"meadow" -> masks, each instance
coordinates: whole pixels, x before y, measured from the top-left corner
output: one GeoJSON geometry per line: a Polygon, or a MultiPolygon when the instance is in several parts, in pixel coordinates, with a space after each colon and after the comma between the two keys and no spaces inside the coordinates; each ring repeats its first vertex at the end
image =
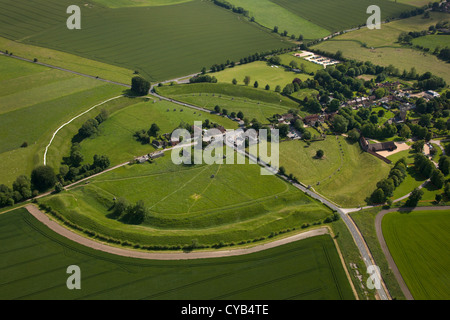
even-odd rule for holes
{"type": "Polygon", "coordinates": [[[298,15],[277,4],[270,0],[230,0],[227,1],[238,7],[242,7],[249,11],[249,16],[254,17],[256,22],[272,30],[276,26],[278,27],[280,32],[288,31],[289,36],[293,34],[298,38],[298,36],[303,35],[305,39],[313,39],[322,38],[328,35],[330,32],[305,18],[298,15]]]}
{"type": "Polygon", "coordinates": [[[307,239],[250,255],[226,258],[176,261],[158,261],[134,259],[116,256],[89,249],[72,242],[54,233],[34,219],[25,209],[21,209],[0,216],[0,228],[4,237],[0,238],[1,256],[0,267],[2,271],[0,298],[4,300],[21,299],[72,299],[103,299],[212,300],[229,299],[235,300],[331,299],[354,299],[353,295],[332,239],[328,235],[307,239]],[[67,275],[66,270],[69,265],[79,265],[82,275],[82,290],[68,290],[66,286],[67,275]]]}
{"type": "Polygon", "coordinates": [[[449,251],[446,245],[450,240],[448,230],[450,226],[449,211],[418,211],[407,213],[391,213],[385,216],[382,223],[383,234],[390,251],[401,274],[413,296],[417,300],[448,300],[450,291],[449,264],[449,251]]]}
{"type": "Polygon", "coordinates": [[[23,1],[0,0],[0,10],[9,17],[0,23],[0,35],[9,39],[21,41],[28,44],[49,48],[139,72],[150,81],[166,80],[199,72],[202,68],[232,60],[236,61],[251,54],[292,46],[280,37],[257,25],[244,20],[241,16],[219,7],[208,1],[197,0],[176,5],[143,7],[132,7],[112,9],[97,5],[84,6],[81,1],[57,0],[46,1],[40,0],[31,3],[23,1]],[[77,4],[83,7],[83,21],[81,30],[68,30],[65,25],[67,17],[65,10],[69,4],[77,4]],[[31,19],[24,19],[24,12],[28,13],[31,19]]]}
{"type": "Polygon", "coordinates": [[[367,8],[371,5],[376,5],[380,7],[381,11],[382,19],[384,19],[398,15],[402,12],[406,11],[410,11],[414,8],[404,4],[386,0],[346,0],[342,1],[328,0],[317,1],[313,0],[271,0],[276,4],[299,16],[304,18],[321,27],[332,32],[345,30],[365,24],[369,15],[366,14],[367,8]]]}
{"type": "Polygon", "coordinates": [[[188,245],[196,238],[200,244],[213,245],[222,241],[226,243],[248,241],[269,236],[272,232],[301,227],[303,223],[310,223],[320,221],[327,217],[331,211],[282,180],[272,176],[261,176],[259,166],[254,164],[240,165],[236,164],[181,166],[172,163],[170,152],[167,152],[165,157],[158,159],[152,164],[125,166],[92,179],[88,185],[82,185],[69,191],[41,200],[76,225],[116,239],[123,239],[143,245],[188,245]],[[122,197],[133,203],[142,199],[149,210],[149,214],[142,225],[128,225],[110,218],[110,210],[114,203],[112,199],[122,197]]]}
{"type": "MultiPolygon", "coordinates": [[[[312,77],[302,74],[300,74],[287,70],[281,66],[272,66],[267,64],[267,62],[259,61],[251,63],[237,66],[233,68],[229,68],[213,74],[218,80],[218,82],[231,84],[234,78],[238,81],[238,84],[244,84],[244,79],[247,75],[251,78],[249,86],[252,86],[257,80],[260,89],[264,89],[266,85],[270,85],[270,90],[275,90],[276,86],[280,86],[282,89],[296,78],[298,78],[304,81],[312,77]]],[[[287,65],[289,65],[288,61],[287,65]]]]}
{"type": "MultiPolygon", "coordinates": [[[[312,142],[309,147],[304,141],[294,141],[282,142],[280,145],[280,166],[285,167],[287,174],[293,174],[298,180],[306,185],[311,185],[317,192],[343,207],[355,207],[365,205],[365,200],[373,191],[377,182],[388,174],[390,167],[385,163],[370,154],[363,152],[358,144],[351,144],[344,137],[327,136],[325,140],[312,142]],[[323,159],[318,159],[315,157],[318,150],[323,150],[325,155],[323,159]],[[364,179],[360,179],[363,175],[364,179]]],[[[314,133],[318,136],[318,132],[314,133]]]]}
{"type": "Polygon", "coordinates": [[[134,7],[158,6],[173,5],[188,2],[193,0],[94,0],[95,3],[111,8],[134,7]]]}
{"type": "Polygon", "coordinates": [[[201,121],[202,123],[207,119],[228,129],[237,129],[237,123],[225,118],[219,116],[201,112],[188,108],[182,108],[178,105],[166,101],[152,100],[150,99],[145,102],[139,102],[136,104],[125,107],[110,115],[109,119],[99,126],[100,133],[92,138],[86,139],[81,143],[82,152],[85,157],[85,162],[90,163],[95,154],[108,155],[112,165],[120,164],[135,158],[152,152],[156,150],[154,147],[148,144],[142,144],[133,136],[135,132],[142,129],[149,130],[152,123],[155,123],[161,128],[160,135],[167,133],[170,134],[183,122],[193,126],[195,121],[201,121]]]}
{"type": "Polygon", "coordinates": [[[181,101],[192,104],[211,110],[217,105],[222,108],[227,109],[229,113],[242,111],[245,118],[251,120],[255,118],[262,123],[268,123],[267,118],[271,117],[275,114],[283,114],[292,109],[296,110],[300,109],[297,103],[273,91],[267,91],[261,88],[256,89],[252,86],[225,84],[227,83],[219,83],[217,84],[194,84],[158,87],[156,89],[159,94],[181,101]]]}
{"type": "Polygon", "coordinates": [[[29,175],[34,167],[42,163],[44,150],[56,128],[76,115],[84,111],[97,103],[112,97],[122,94],[123,88],[116,85],[106,83],[22,61],[0,55],[0,62],[2,69],[0,76],[0,134],[2,138],[0,142],[0,169],[1,183],[9,185],[21,174],[29,175]],[[24,142],[28,143],[28,147],[21,147],[24,142]]]}
{"type": "Polygon", "coordinates": [[[375,64],[385,66],[393,65],[401,71],[405,70],[409,71],[414,66],[419,74],[429,71],[449,82],[450,80],[450,66],[430,53],[426,53],[415,49],[403,46],[398,43],[398,36],[403,32],[418,31],[427,30],[430,25],[434,25],[438,22],[447,19],[447,15],[440,13],[432,13],[430,19],[424,19],[420,16],[394,21],[384,24],[380,30],[371,30],[364,28],[344,34],[318,44],[313,48],[332,53],[334,53],[340,50],[345,58],[363,61],[370,61],[375,64]]]}
{"type": "Polygon", "coordinates": [[[433,52],[436,48],[443,49],[447,47],[450,47],[450,35],[427,35],[427,36],[414,39],[413,39],[412,43],[415,45],[419,45],[425,47],[423,48],[428,48],[433,52]]]}

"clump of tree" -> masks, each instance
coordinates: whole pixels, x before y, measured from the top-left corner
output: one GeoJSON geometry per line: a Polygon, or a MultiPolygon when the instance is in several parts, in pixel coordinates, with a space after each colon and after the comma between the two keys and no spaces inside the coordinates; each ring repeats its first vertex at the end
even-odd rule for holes
{"type": "Polygon", "coordinates": [[[151,86],[150,82],[139,76],[137,76],[132,78],[132,82],[131,91],[135,94],[140,96],[147,95],[149,92],[151,86]]]}
{"type": "Polygon", "coordinates": [[[102,109],[101,111],[96,117],[92,119],[88,119],[81,127],[78,131],[78,133],[74,141],[78,141],[79,142],[85,139],[95,135],[99,132],[99,125],[105,121],[109,118],[109,113],[106,109],[102,109]]]}
{"type": "Polygon", "coordinates": [[[396,163],[390,172],[388,178],[380,180],[377,184],[377,188],[370,197],[367,202],[375,204],[382,204],[386,202],[387,198],[392,197],[396,188],[403,182],[406,177],[407,173],[406,160],[403,158],[396,162],[396,163]]]}
{"type": "Polygon", "coordinates": [[[205,74],[206,75],[200,75],[190,78],[190,83],[217,83],[217,79],[216,77],[205,74]]]}
{"type": "Polygon", "coordinates": [[[112,216],[116,219],[124,223],[129,224],[138,225],[143,223],[145,219],[148,214],[148,210],[145,206],[144,201],[139,201],[135,204],[131,204],[124,198],[120,198],[116,200],[116,201],[112,210],[113,211],[112,216]]]}
{"type": "Polygon", "coordinates": [[[143,129],[139,131],[136,131],[134,135],[137,141],[141,142],[143,144],[150,144],[151,140],[151,137],[155,137],[154,138],[158,137],[160,130],[159,126],[155,123],[153,123],[150,128],[150,129],[147,130],[143,129]]]}

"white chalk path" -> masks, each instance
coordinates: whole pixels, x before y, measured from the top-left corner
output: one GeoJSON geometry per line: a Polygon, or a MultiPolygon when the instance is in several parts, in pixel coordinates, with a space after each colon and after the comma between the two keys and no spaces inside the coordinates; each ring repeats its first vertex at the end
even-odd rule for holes
{"type": "Polygon", "coordinates": [[[46,165],[47,156],[48,150],[52,143],[58,132],[67,125],[74,121],[76,119],[80,117],[94,109],[106,103],[124,96],[125,95],[119,95],[121,96],[114,97],[100,103],[94,106],[80,114],[76,116],[61,126],[54,132],[52,137],[48,145],[46,146],[44,154],[43,161],[44,165],[46,165]]]}

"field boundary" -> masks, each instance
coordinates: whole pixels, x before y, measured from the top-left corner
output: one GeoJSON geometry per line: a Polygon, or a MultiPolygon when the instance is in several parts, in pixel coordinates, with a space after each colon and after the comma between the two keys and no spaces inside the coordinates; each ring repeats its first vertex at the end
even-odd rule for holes
{"type": "Polygon", "coordinates": [[[175,253],[150,253],[124,249],[110,246],[81,236],[52,220],[44,213],[35,206],[30,204],[24,207],[30,214],[53,231],[66,238],[84,246],[100,251],[116,255],[132,258],[151,260],[186,260],[199,259],[218,258],[245,255],[262,251],[290,243],[321,235],[330,234],[329,229],[324,227],[305,232],[286,238],[248,248],[230,250],[202,252],[191,252],[187,253],[183,252],[175,253]]]}

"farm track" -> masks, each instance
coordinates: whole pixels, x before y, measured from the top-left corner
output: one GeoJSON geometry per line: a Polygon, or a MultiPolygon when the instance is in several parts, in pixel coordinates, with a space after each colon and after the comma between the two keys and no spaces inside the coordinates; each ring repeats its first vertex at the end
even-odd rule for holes
{"type": "Polygon", "coordinates": [[[384,210],[378,213],[375,219],[375,223],[376,233],[377,237],[383,252],[388,262],[388,264],[398,282],[403,293],[408,300],[414,300],[414,299],[401,274],[393,258],[385,241],[382,230],[382,221],[385,215],[390,213],[397,212],[427,211],[442,210],[450,210],[450,206],[444,206],[440,207],[427,207],[405,208],[399,208],[384,210]]]}
{"type": "Polygon", "coordinates": [[[170,253],[150,253],[124,249],[103,244],[79,235],[63,227],[54,221],[47,218],[49,217],[32,204],[25,207],[30,214],[53,231],[67,238],[84,246],[97,250],[121,256],[133,258],[153,260],[182,260],[201,259],[227,257],[245,255],[262,251],[280,246],[297,241],[321,235],[329,234],[329,230],[324,227],[298,234],[293,236],[268,243],[249,248],[232,250],[210,252],[170,253]]]}

